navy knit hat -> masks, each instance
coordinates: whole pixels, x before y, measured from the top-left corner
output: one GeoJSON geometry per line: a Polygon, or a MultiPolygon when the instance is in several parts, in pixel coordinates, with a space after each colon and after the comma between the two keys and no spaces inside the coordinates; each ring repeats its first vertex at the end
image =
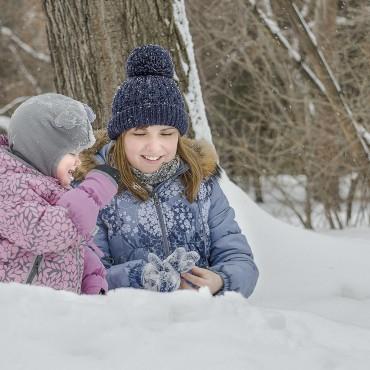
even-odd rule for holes
{"type": "Polygon", "coordinates": [[[150,125],[166,125],[174,127],[178,129],[181,136],[186,133],[188,126],[188,120],[183,97],[174,79],[174,66],[169,52],[165,49],[157,45],[146,45],[134,49],[129,56],[126,65],[126,72],[127,78],[118,89],[114,97],[112,107],[112,116],[107,127],[109,137],[114,141],[122,132],[135,127],[150,125]]]}

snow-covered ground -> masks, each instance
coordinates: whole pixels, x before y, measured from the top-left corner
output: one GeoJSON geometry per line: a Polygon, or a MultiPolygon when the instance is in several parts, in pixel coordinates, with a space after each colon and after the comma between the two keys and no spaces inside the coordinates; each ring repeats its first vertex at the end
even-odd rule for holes
{"type": "MultiPolygon", "coordinates": [[[[295,211],[299,213],[303,219],[306,219],[305,210],[305,205],[307,182],[306,176],[302,175],[280,175],[276,176],[261,176],[260,178],[264,202],[258,205],[272,215],[292,225],[303,227],[301,222],[292,208],[293,206],[295,211]]],[[[348,226],[357,228],[370,225],[370,204],[360,200],[365,197],[359,188],[352,204],[353,215],[348,226]]],[[[329,230],[330,226],[325,216],[325,211],[322,203],[316,201],[311,198],[312,218],[312,225],[315,230],[329,230]]],[[[352,176],[349,175],[339,178],[339,192],[340,196],[343,200],[341,208],[338,212],[338,216],[344,226],[346,223],[346,217],[347,207],[346,202],[350,189],[352,176]]],[[[251,197],[254,197],[254,190],[251,185],[248,191],[251,197]]],[[[339,229],[338,222],[334,219],[333,221],[339,229]]]]}
{"type": "Polygon", "coordinates": [[[358,370],[370,368],[370,230],[362,229],[359,238],[353,233],[324,235],[295,228],[273,218],[258,207],[235,185],[224,178],[223,187],[237,213],[237,217],[253,248],[260,271],[260,279],[254,295],[247,301],[234,292],[221,297],[211,297],[206,289],[198,292],[180,291],[168,295],[130,289],[122,289],[111,292],[107,296],[87,297],[49,289],[11,284],[0,284],[0,348],[2,369],[82,369],[140,369],[265,370],[320,370],[338,369],[358,370]]]}

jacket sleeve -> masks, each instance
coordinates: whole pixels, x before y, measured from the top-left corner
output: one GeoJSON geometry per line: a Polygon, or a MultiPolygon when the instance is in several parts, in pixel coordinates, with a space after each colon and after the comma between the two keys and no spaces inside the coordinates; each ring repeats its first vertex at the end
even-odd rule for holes
{"type": "Polygon", "coordinates": [[[68,214],[71,219],[78,230],[87,240],[91,235],[95,227],[98,214],[100,209],[109,203],[117,191],[117,183],[108,175],[96,170],[92,170],[88,174],[85,179],[75,188],[67,192],[58,200],[57,205],[62,207],[68,210],[68,214]]]}
{"type": "Polygon", "coordinates": [[[208,221],[210,230],[211,239],[210,262],[210,269],[220,275],[224,281],[224,286],[221,292],[226,291],[237,291],[247,298],[251,295],[255,287],[259,273],[254,261],[252,252],[246,238],[242,233],[235,219],[235,212],[230,206],[226,197],[216,180],[212,178],[212,186],[211,201],[208,221]]]}
{"type": "Polygon", "coordinates": [[[143,288],[142,279],[142,275],[143,269],[147,261],[142,259],[129,261],[127,262],[115,264],[115,262],[110,249],[108,237],[108,231],[106,226],[100,215],[99,215],[97,220],[96,231],[94,238],[96,244],[103,253],[102,261],[107,270],[108,290],[124,287],[143,288]]]}
{"type": "Polygon", "coordinates": [[[89,238],[95,226],[97,216],[100,208],[106,204],[115,194],[117,190],[117,186],[108,176],[93,170],[77,188],[69,190],[57,201],[56,205],[44,205],[34,201],[13,202],[7,205],[5,201],[0,209],[1,235],[19,247],[27,250],[35,254],[43,254],[49,252],[60,252],[78,241],[89,238]]]}
{"type": "Polygon", "coordinates": [[[100,250],[97,250],[91,246],[85,246],[84,253],[84,268],[82,281],[81,292],[84,294],[104,294],[108,290],[108,286],[106,278],[106,271],[104,266],[100,260],[101,254],[100,250]]]}

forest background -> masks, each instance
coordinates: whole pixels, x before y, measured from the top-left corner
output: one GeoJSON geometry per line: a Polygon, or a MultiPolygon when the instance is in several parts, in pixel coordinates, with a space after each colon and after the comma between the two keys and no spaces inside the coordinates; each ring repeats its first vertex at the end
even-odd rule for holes
{"type": "MultiPolygon", "coordinates": [[[[283,0],[244,1],[240,0],[187,0],[185,3],[208,121],[221,164],[230,178],[264,208],[281,219],[311,229],[339,229],[350,226],[368,226],[370,222],[369,192],[370,94],[370,22],[370,3],[366,0],[298,0],[294,2],[283,0]]],[[[120,53],[111,87],[97,100],[93,89],[88,89],[89,81],[84,82],[87,91],[79,92],[67,86],[62,73],[55,73],[58,68],[57,53],[73,54],[73,48],[57,49],[51,31],[71,25],[64,24],[53,4],[74,4],[77,15],[79,1],[59,2],[31,0],[0,1],[0,115],[9,116],[19,104],[30,96],[44,92],[59,91],[83,99],[98,111],[97,127],[104,127],[109,116],[110,102],[118,81],[124,80],[125,49],[120,53]]],[[[103,9],[104,15],[121,14],[114,7],[121,3],[121,11],[126,14],[127,48],[145,42],[161,42],[162,38],[135,32],[135,25],[150,21],[155,22],[152,29],[161,32],[155,18],[144,16],[155,5],[158,16],[163,15],[171,5],[170,1],[139,0],[136,7],[132,1],[103,2],[112,5],[110,11],[103,9]]],[[[162,43],[171,49],[175,58],[180,86],[184,85],[178,50],[172,49],[169,39],[162,43]]],[[[91,53],[84,58],[88,63],[80,67],[92,75],[89,69],[93,57],[104,61],[104,54],[91,53]]],[[[84,6],[96,9],[98,16],[103,3],[95,0],[84,6]]],[[[125,33],[117,34],[117,45],[125,44],[125,33]]],[[[93,28],[98,19],[92,12],[92,20],[85,23],[93,28]]],[[[84,49],[79,39],[76,35],[76,48],[84,49]]],[[[97,40],[96,35],[102,34],[95,30],[95,41],[104,44],[105,40],[97,40]]],[[[68,73],[75,74],[75,66],[71,65],[68,73]]],[[[67,59],[59,63],[69,63],[67,59]]]]}

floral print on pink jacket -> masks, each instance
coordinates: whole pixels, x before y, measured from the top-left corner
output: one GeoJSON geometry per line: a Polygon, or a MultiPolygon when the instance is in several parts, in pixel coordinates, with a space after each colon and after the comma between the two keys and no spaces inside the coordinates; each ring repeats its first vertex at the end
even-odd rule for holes
{"type": "Polygon", "coordinates": [[[6,136],[0,136],[0,282],[11,282],[26,283],[29,279],[33,285],[40,285],[78,293],[94,294],[107,290],[105,271],[91,241],[99,209],[108,204],[117,191],[117,185],[108,175],[97,170],[91,171],[80,185],[73,189],[66,189],[60,186],[57,180],[42,174],[9,152],[6,136]],[[35,270],[35,261],[40,263],[35,270]]]}

